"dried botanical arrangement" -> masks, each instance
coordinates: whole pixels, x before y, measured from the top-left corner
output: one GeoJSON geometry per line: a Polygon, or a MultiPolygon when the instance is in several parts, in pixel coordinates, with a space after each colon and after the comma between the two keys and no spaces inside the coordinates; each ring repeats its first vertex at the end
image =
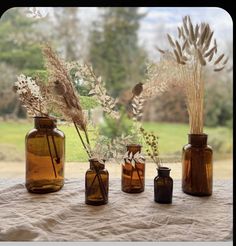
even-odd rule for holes
{"type": "Polygon", "coordinates": [[[137,96],[135,96],[132,100],[132,105],[131,103],[132,107],[133,119],[135,121],[140,121],[142,119],[143,113],[143,109],[145,101],[144,97],[141,95],[137,96]]]}
{"type": "Polygon", "coordinates": [[[154,133],[153,132],[149,133],[146,131],[141,126],[140,130],[143,136],[145,142],[147,146],[146,151],[148,155],[154,162],[157,166],[159,169],[161,166],[161,162],[159,154],[158,143],[158,136],[154,135],[154,133]]]}
{"type": "MultiPolygon", "coordinates": [[[[43,54],[46,61],[46,67],[49,74],[48,89],[50,97],[50,101],[60,113],[62,113],[64,118],[69,122],[73,123],[77,132],[81,142],[89,158],[91,165],[93,165],[96,174],[92,180],[90,188],[88,188],[89,193],[97,178],[100,189],[102,196],[106,201],[107,195],[105,184],[102,179],[100,172],[100,168],[104,166],[105,156],[107,151],[105,150],[106,146],[97,140],[97,144],[92,148],[89,138],[88,133],[87,119],[86,119],[81,106],[79,96],[74,87],[72,79],[70,75],[70,70],[74,68],[75,64],[67,64],[63,61],[58,56],[48,44],[43,47],[43,54]],[[84,132],[85,140],[81,133],[80,131],[84,132]]],[[[83,78],[81,75],[80,79],[87,79],[88,82],[91,79],[93,79],[100,84],[101,80],[98,80],[94,74],[89,66],[80,66],[83,72],[83,78]]],[[[100,94],[105,95],[106,92],[103,90],[100,94]]],[[[105,104],[107,97],[106,96],[105,99],[101,98],[105,104]]],[[[114,107],[110,104],[108,106],[110,109],[114,107]]],[[[78,64],[75,65],[78,67],[78,64]]],[[[97,86],[95,89],[97,90],[97,86]]]]}
{"type": "Polygon", "coordinates": [[[18,97],[21,102],[22,106],[26,108],[28,115],[33,117],[36,116],[48,116],[47,99],[45,87],[40,83],[38,83],[31,77],[25,76],[24,74],[20,74],[22,75],[17,76],[17,80],[14,84],[13,89],[18,96],[18,97]]]}
{"type": "Polygon", "coordinates": [[[114,109],[116,108],[118,99],[115,99],[108,95],[107,90],[106,90],[104,81],[103,81],[101,76],[97,77],[94,72],[92,66],[89,65],[85,63],[79,62],[71,62],[73,63],[69,64],[70,69],[76,68],[76,70],[75,77],[78,78],[88,84],[91,88],[91,89],[88,95],[95,96],[95,97],[98,101],[102,107],[104,111],[105,112],[115,119],[119,119],[120,115],[118,111],[114,109]]]}
{"type": "MultiPolygon", "coordinates": [[[[175,59],[170,51],[161,51],[165,53],[164,54],[162,53],[160,61],[156,63],[151,63],[146,64],[146,78],[144,82],[142,95],[145,100],[149,100],[156,97],[156,96],[160,95],[164,92],[180,83],[179,73],[179,69],[178,65],[175,60],[175,59]]],[[[160,51],[159,47],[157,49],[160,51]]]]}
{"type": "MultiPolygon", "coordinates": [[[[203,123],[204,121],[203,116],[204,94],[204,82],[202,74],[203,67],[208,64],[213,66],[214,71],[218,72],[224,69],[228,59],[224,54],[217,55],[218,48],[216,39],[213,40],[213,36],[214,32],[207,23],[204,23],[193,25],[189,16],[184,16],[182,26],[178,27],[178,37],[175,41],[168,33],[167,38],[172,49],[172,55],[177,63],[178,65],[179,76],[178,83],[182,87],[185,94],[190,126],[190,133],[195,134],[199,134],[203,133],[203,123]]],[[[166,52],[158,48],[159,52],[164,53],[166,52]]]]}
{"type": "Polygon", "coordinates": [[[111,97],[108,93],[105,87],[105,83],[102,78],[97,76],[93,70],[92,66],[85,63],[79,62],[72,62],[67,65],[69,70],[74,69],[76,70],[75,74],[75,78],[81,80],[85,83],[89,85],[91,89],[89,95],[95,97],[102,107],[103,111],[107,113],[113,119],[117,120],[118,124],[122,118],[124,113],[128,113],[129,115],[128,108],[131,112],[131,116],[133,119],[133,129],[134,134],[130,135],[122,135],[111,140],[104,137],[100,137],[96,139],[97,146],[102,145],[106,146],[106,159],[113,158],[117,163],[120,158],[120,154],[124,152],[127,144],[131,144],[136,135],[137,135],[138,123],[137,121],[142,118],[142,111],[144,100],[142,97],[141,93],[143,89],[142,87],[142,83],[138,83],[132,90],[132,94],[130,98],[126,102],[125,108],[127,109],[125,112],[120,112],[118,109],[119,99],[111,97]],[[128,107],[133,104],[134,106],[128,107]]]}
{"type": "MultiPolygon", "coordinates": [[[[47,89],[42,82],[40,82],[38,78],[34,79],[30,77],[23,74],[22,74],[18,76],[17,75],[17,80],[14,85],[13,89],[18,96],[18,97],[21,102],[22,106],[26,108],[28,115],[32,117],[45,117],[53,119],[56,117],[50,116],[49,111],[49,100],[47,92],[47,89]]],[[[56,160],[55,158],[56,163],[60,163],[60,159],[58,156],[58,152],[56,147],[55,140],[53,135],[51,136],[53,145],[53,147],[50,145],[49,136],[47,132],[46,133],[46,138],[52,165],[55,177],[56,179],[57,177],[56,171],[55,166],[55,165],[52,153],[52,148],[53,148],[56,156],[56,160]]]]}
{"type": "Polygon", "coordinates": [[[64,118],[69,122],[73,123],[83,146],[87,153],[90,158],[92,157],[90,150],[90,145],[87,128],[87,122],[80,104],[79,97],[74,88],[73,83],[67,68],[65,64],[47,43],[42,50],[46,63],[46,67],[49,74],[48,85],[48,91],[51,105],[53,105],[58,112],[62,113],[64,118]],[[86,141],[84,139],[81,134],[80,130],[84,132],[85,137],[86,141]]]}

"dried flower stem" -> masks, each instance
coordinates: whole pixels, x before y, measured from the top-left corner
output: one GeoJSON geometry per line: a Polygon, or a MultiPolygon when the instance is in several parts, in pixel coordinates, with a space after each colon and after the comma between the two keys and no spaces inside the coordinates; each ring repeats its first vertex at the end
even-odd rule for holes
{"type": "Polygon", "coordinates": [[[52,153],[51,149],[48,135],[47,130],[46,132],[46,136],[48,147],[51,160],[52,164],[55,177],[56,179],[57,177],[56,171],[55,167],[52,155],[52,153]]]}
{"type": "Polygon", "coordinates": [[[83,146],[87,153],[90,158],[91,158],[91,155],[86,146],[80,132],[78,127],[77,126],[77,125],[74,121],[73,123],[75,127],[79,137],[83,146]]]}

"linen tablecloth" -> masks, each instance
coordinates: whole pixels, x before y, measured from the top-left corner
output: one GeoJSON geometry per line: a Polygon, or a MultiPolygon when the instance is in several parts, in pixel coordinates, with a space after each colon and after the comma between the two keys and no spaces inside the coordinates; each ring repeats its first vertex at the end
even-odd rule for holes
{"type": "Polygon", "coordinates": [[[84,179],[72,179],[66,180],[63,189],[57,192],[48,194],[31,194],[27,192],[24,186],[23,180],[17,179],[8,180],[0,179],[0,241],[170,241],[174,242],[181,241],[232,241],[232,180],[218,181],[214,181],[213,191],[213,195],[209,197],[196,197],[188,195],[182,192],[180,180],[174,180],[173,200],[172,204],[159,204],[154,202],[153,180],[146,180],[145,192],[137,194],[128,194],[121,191],[121,184],[120,180],[110,180],[109,189],[109,204],[100,206],[85,205],[84,184],[84,179]]]}

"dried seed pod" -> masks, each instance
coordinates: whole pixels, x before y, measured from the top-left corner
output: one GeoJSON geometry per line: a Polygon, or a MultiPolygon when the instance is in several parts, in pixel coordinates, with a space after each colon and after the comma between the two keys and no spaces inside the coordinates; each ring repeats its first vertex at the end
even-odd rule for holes
{"type": "Polygon", "coordinates": [[[183,38],[184,39],[185,39],[184,30],[183,26],[181,26],[181,34],[183,38]]]}
{"type": "Polygon", "coordinates": [[[223,63],[224,66],[227,62],[228,62],[229,58],[228,56],[223,63]]]}
{"type": "Polygon", "coordinates": [[[222,59],[224,56],[224,54],[220,55],[214,63],[214,65],[218,64],[222,59]]]}
{"type": "Polygon", "coordinates": [[[205,48],[207,50],[209,48],[211,41],[214,31],[212,31],[206,41],[205,48]]]}
{"type": "Polygon", "coordinates": [[[62,96],[66,94],[67,90],[66,86],[58,80],[57,80],[55,81],[54,82],[54,90],[56,94],[62,96]]]}
{"type": "Polygon", "coordinates": [[[216,72],[220,71],[224,69],[224,65],[223,67],[217,68],[214,69],[215,73],[216,72]]]}
{"type": "Polygon", "coordinates": [[[161,49],[157,46],[154,47],[160,52],[160,53],[165,54],[165,51],[161,49]]]}
{"type": "Polygon", "coordinates": [[[205,28],[206,24],[202,22],[200,25],[200,36],[201,36],[205,28]]]}
{"type": "Polygon", "coordinates": [[[181,38],[182,33],[180,27],[176,27],[178,28],[178,38],[181,38]]]}
{"type": "Polygon", "coordinates": [[[197,48],[198,57],[201,65],[204,66],[206,65],[206,62],[202,55],[201,51],[198,49],[197,48]]]}
{"type": "Polygon", "coordinates": [[[170,44],[173,48],[175,48],[175,44],[172,39],[170,35],[168,34],[167,33],[167,37],[170,44]]]}
{"type": "Polygon", "coordinates": [[[214,50],[209,57],[208,62],[212,62],[211,61],[214,55],[214,50]]]}
{"type": "Polygon", "coordinates": [[[217,43],[215,38],[214,40],[215,51],[215,55],[217,52],[217,43]]]}
{"type": "Polygon", "coordinates": [[[190,34],[190,38],[193,44],[195,42],[195,38],[193,26],[189,17],[189,26],[190,34]]]}
{"type": "Polygon", "coordinates": [[[183,61],[187,62],[186,61],[189,59],[185,56],[182,56],[183,61]]]}
{"type": "Polygon", "coordinates": [[[175,48],[174,50],[174,54],[176,58],[176,60],[179,64],[181,61],[177,51],[176,50],[175,48]]]}
{"type": "Polygon", "coordinates": [[[206,25],[202,34],[200,38],[200,41],[201,47],[206,39],[208,31],[209,26],[207,25],[206,25]]]}
{"type": "Polygon", "coordinates": [[[186,21],[183,21],[183,25],[186,35],[189,36],[189,31],[187,27],[186,21]]]}
{"type": "Polygon", "coordinates": [[[185,40],[184,44],[182,46],[182,50],[183,52],[186,47],[188,42],[188,41],[189,40],[185,40]]]}
{"type": "Polygon", "coordinates": [[[204,57],[209,57],[207,56],[211,55],[211,53],[214,53],[215,47],[211,48],[207,53],[205,53],[204,57]]]}
{"type": "Polygon", "coordinates": [[[195,38],[197,39],[199,35],[199,26],[200,25],[196,24],[195,29],[195,38]]]}
{"type": "Polygon", "coordinates": [[[181,48],[177,40],[175,42],[177,49],[178,52],[181,58],[182,55],[181,48]]]}

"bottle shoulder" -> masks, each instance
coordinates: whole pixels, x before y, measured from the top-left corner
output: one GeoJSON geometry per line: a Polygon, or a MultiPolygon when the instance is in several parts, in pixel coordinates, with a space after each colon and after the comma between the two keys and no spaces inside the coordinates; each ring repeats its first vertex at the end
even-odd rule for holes
{"type": "Polygon", "coordinates": [[[26,134],[25,138],[28,139],[26,138],[34,137],[38,134],[38,130],[36,128],[32,128],[34,129],[29,130],[26,134]]]}
{"type": "Polygon", "coordinates": [[[157,175],[154,179],[154,181],[161,180],[165,180],[163,179],[168,180],[169,180],[173,182],[173,181],[172,177],[169,176],[165,177],[159,176],[157,175]]]}
{"type": "MultiPolygon", "coordinates": [[[[99,172],[99,174],[109,174],[108,170],[104,168],[105,169],[100,169],[99,172]]],[[[94,169],[89,168],[88,170],[87,168],[86,174],[89,173],[96,173],[96,170],[94,169]]]]}
{"type": "Polygon", "coordinates": [[[61,136],[59,137],[65,138],[65,135],[63,131],[57,128],[55,128],[54,127],[53,132],[57,134],[55,135],[61,136]]]}
{"type": "Polygon", "coordinates": [[[34,128],[32,129],[27,133],[25,137],[26,139],[29,138],[33,138],[38,136],[49,134],[47,135],[52,135],[56,137],[59,137],[64,139],[65,138],[65,134],[60,130],[56,128],[46,130],[44,129],[40,129],[34,128]]]}
{"type": "Polygon", "coordinates": [[[211,146],[209,145],[207,145],[203,147],[197,147],[190,144],[185,144],[187,145],[183,146],[183,151],[187,151],[193,149],[205,149],[203,150],[208,151],[212,152],[213,150],[211,146]]]}

